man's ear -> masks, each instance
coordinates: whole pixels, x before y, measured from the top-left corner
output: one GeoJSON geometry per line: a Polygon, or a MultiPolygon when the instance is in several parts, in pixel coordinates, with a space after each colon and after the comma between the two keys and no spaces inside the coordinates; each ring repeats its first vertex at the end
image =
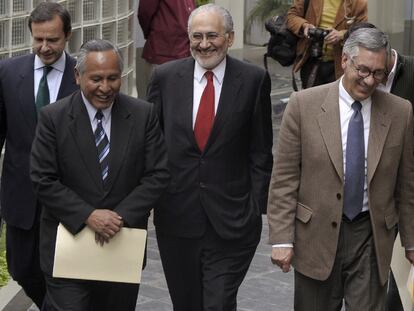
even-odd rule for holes
{"type": "Polygon", "coordinates": [[[76,82],[77,85],[80,85],[80,74],[78,69],[76,68],[74,68],[74,70],[76,82]]]}
{"type": "Polygon", "coordinates": [[[231,47],[233,45],[234,41],[235,35],[234,31],[232,31],[228,33],[228,46],[231,47]]]}

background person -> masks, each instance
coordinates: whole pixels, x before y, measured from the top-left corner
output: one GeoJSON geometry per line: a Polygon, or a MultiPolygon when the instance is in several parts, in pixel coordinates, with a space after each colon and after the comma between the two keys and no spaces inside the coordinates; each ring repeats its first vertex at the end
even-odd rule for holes
{"type": "Polygon", "coordinates": [[[287,19],[287,25],[289,29],[299,37],[297,48],[297,58],[293,66],[295,72],[300,71],[300,75],[302,83],[302,87],[306,88],[327,83],[334,81],[342,75],[341,59],[344,34],[353,23],[367,20],[367,0],[308,0],[309,5],[305,16],[304,7],[304,0],[294,0],[292,7],[288,10],[287,19]],[[322,55],[312,57],[312,41],[308,30],[316,28],[327,29],[330,32],[324,37],[320,35],[312,36],[317,41],[322,44],[319,48],[322,55]]]}
{"type": "MultiPolygon", "coordinates": [[[[187,33],[187,23],[189,15],[195,8],[195,4],[194,0],[139,0],[138,17],[144,36],[146,40],[142,52],[142,57],[145,61],[144,72],[137,72],[137,75],[141,75],[140,79],[141,85],[139,89],[146,89],[154,66],[173,60],[190,56],[189,41],[187,33]]],[[[144,98],[145,93],[141,94],[137,93],[140,98],[144,98]]]]}
{"type": "Polygon", "coordinates": [[[64,52],[65,46],[71,35],[71,18],[67,10],[58,3],[42,2],[31,12],[28,23],[33,40],[33,54],[15,57],[0,61],[0,151],[5,146],[1,183],[1,215],[6,223],[6,241],[8,270],[13,279],[23,288],[26,294],[40,308],[44,299],[45,291],[44,278],[39,265],[39,219],[41,212],[41,207],[33,191],[29,175],[29,157],[36,126],[38,111],[42,106],[69,95],[78,89],[75,82],[74,72],[75,60],[64,52]]]}

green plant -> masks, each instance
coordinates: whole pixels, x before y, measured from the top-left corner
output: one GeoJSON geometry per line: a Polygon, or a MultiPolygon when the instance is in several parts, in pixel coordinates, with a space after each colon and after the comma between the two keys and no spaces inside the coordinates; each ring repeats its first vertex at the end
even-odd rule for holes
{"type": "Polygon", "coordinates": [[[246,33],[249,33],[252,25],[255,20],[260,21],[264,26],[264,22],[271,17],[284,13],[291,6],[292,0],[258,0],[254,8],[250,12],[248,17],[245,23],[245,29],[246,33]]]}
{"type": "Polygon", "coordinates": [[[6,258],[5,238],[5,225],[3,225],[2,228],[0,243],[0,287],[2,287],[7,284],[8,281],[10,277],[8,272],[6,258]]]}
{"type": "Polygon", "coordinates": [[[211,2],[211,0],[196,0],[196,5],[197,7],[211,2]]]}

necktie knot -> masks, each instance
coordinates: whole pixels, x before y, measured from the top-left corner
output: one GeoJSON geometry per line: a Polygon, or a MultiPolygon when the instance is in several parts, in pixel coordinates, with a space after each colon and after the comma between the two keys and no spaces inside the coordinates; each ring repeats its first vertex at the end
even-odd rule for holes
{"type": "Polygon", "coordinates": [[[214,75],[212,71],[206,71],[205,74],[205,76],[207,80],[207,82],[213,82],[213,77],[214,75]]]}
{"type": "Polygon", "coordinates": [[[362,104],[358,101],[354,101],[354,102],[351,106],[354,111],[361,111],[362,107],[362,104]]]}
{"type": "Polygon", "coordinates": [[[102,121],[103,117],[103,114],[101,110],[97,110],[95,117],[98,121],[102,121]]]}
{"type": "Polygon", "coordinates": [[[53,68],[52,66],[44,66],[43,69],[43,76],[47,76],[53,68]]]}

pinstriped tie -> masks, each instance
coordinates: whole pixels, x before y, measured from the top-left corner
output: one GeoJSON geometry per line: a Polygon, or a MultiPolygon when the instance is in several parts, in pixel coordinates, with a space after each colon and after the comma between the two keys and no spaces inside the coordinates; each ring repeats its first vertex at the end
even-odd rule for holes
{"type": "Polygon", "coordinates": [[[108,138],[103,128],[102,123],[103,114],[101,110],[98,110],[95,117],[97,120],[97,125],[96,129],[94,133],[95,137],[95,143],[97,148],[99,161],[101,168],[102,179],[105,184],[107,180],[109,169],[109,152],[110,146],[108,138]]]}

